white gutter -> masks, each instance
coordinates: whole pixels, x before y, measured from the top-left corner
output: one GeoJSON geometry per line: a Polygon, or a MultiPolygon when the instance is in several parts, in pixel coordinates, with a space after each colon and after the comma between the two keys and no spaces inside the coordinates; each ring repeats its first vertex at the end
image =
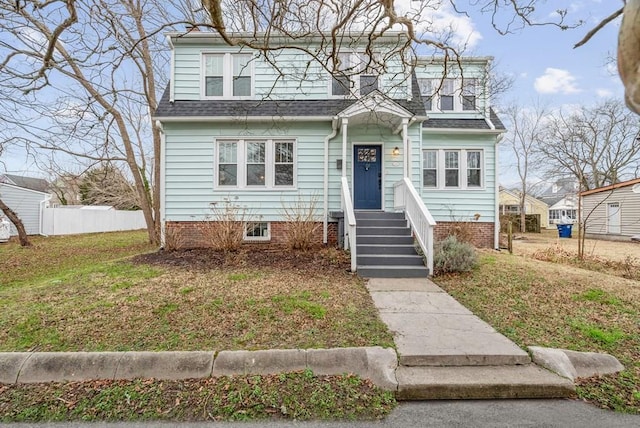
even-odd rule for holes
{"type": "Polygon", "coordinates": [[[505,132],[505,130],[491,129],[478,129],[456,128],[424,128],[423,126],[422,131],[424,133],[437,133],[460,134],[490,134],[494,135],[497,134],[501,134],[505,132]]]}
{"type": "Polygon", "coordinates": [[[161,224],[160,237],[160,245],[163,249],[165,245],[165,228],[166,224],[165,213],[166,209],[165,198],[165,184],[166,178],[165,174],[166,166],[165,167],[166,159],[166,136],[162,124],[159,120],[155,120],[155,126],[160,130],[160,189],[159,193],[160,197],[160,207],[159,211],[161,224]]]}
{"type": "Polygon", "coordinates": [[[174,122],[217,122],[240,121],[244,122],[249,121],[255,122],[278,121],[326,121],[333,120],[334,116],[177,116],[157,116],[152,119],[157,121],[161,121],[165,123],[174,122]]]}
{"type": "Polygon", "coordinates": [[[43,232],[44,226],[44,204],[49,202],[52,198],[52,195],[46,193],[44,201],[43,199],[39,204],[40,214],[40,226],[39,235],[46,237],[48,237],[48,235],[43,232]]]}
{"type": "Polygon", "coordinates": [[[329,141],[337,135],[338,131],[338,118],[334,117],[332,121],[332,132],[325,137],[324,142],[324,166],[323,189],[323,244],[328,244],[328,191],[329,183],[328,185],[329,177],[329,141]]]}

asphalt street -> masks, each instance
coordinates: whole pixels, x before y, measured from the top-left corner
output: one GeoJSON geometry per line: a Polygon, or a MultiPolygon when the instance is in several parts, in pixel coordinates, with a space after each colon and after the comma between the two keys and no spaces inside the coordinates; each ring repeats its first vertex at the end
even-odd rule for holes
{"type": "Polygon", "coordinates": [[[494,428],[507,427],[564,427],[588,428],[592,427],[615,428],[640,428],[640,416],[622,414],[600,409],[577,400],[548,400],[481,400],[403,402],[386,420],[376,421],[352,422],[348,421],[328,422],[267,421],[245,423],[222,423],[218,422],[198,423],[157,422],[151,423],[93,423],[9,424],[2,425],[10,428],[39,427],[55,428],[68,427],[112,428],[119,427],[150,428],[179,427],[197,428],[203,427],[227,428],[276,427],[321,428],[402,427],[490,427],[494,428]]]}

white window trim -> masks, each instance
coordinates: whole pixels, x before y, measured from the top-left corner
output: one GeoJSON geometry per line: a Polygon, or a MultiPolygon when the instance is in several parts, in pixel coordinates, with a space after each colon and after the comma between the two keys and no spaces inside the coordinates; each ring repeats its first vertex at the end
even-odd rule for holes
{"type": "Polygon", "coordinates": [[[423,148],[422,151],[437,151],[437,186],[425,186],[422,170],[424,172],[424,159],[421,153],[421,177],[420,177],[422,189],[426,190],[449,191],[457,191],[461,190],[470,191],[481,191],[486,190],[485,184],[486,170],[486,166],[484,149],[477,149],[469,148],[465,149],[449,148],[423,148]],[[459,152],[458,178],[459,186],[455,187],[449,187],[445,186],[445,152],[459,152]],[[467,152],[480,152],[481,162],[480,186],[468,186],[467,181],[467,172],[468,168],[467,161],[467,152]]]}
{"type": "Polygon", "coordinates": [[[255,242],[261,242],[270,241],[271,239],[271,223],[269,222],[257,221],[253,221],[249,222],[246,222],[243,229],[243,239],[244,241],[255,242]],[[266,223],[267,227],[267,236],[261,236],[257,237],[249,236],[247,234],[247,225],[250,223],[266,223]]]}
{"type": "Polygon", "coordinates": [[[214,188],[217,190],[246,190],[269,191],[296,190],[298,174],[297,139],[289,137],[273,138],[265,138],[253,137],[249,138],[235,137],[222,137],[214,139],[214,188]],[[253,142],[265,142],[265,185],[246,185],[247,164],[246,155],[246,141],[253,142]],[[293,184],[286,186],[275,186],[275,142],[286,142],[293,142],[293,184]],[[237,184],[233,186],[219,185],[219,150],[220,146],[219,142],[235,142],[237,143],[237,184]]]}
{"type": "Polygon", "coordinates": [[[242,100],[246,100],[253,99],[255,94],[255,74],[254,59],[250,52],[228,52],[202,51],[200,57],[200,89],[201,99],[214,99],[221,100],[225,99],[242,100]],[[206,95],[206,64],[205,59],[206,55],[223,55],[223,96],[210,96],[206,95]],[[247,55],[252,57],[248,64],[251,81],[251,88],[250,95],[246,96],[233,96],[233,55],[247,55]]]}
{"type": "Polygon", "coordinates": [[[339,53],[340,54],[349,55],[352,61],[355,56],[360,71],[354,71],[346,75],[353,84],[353,87],[350,87],[348,93],[343,95],[333,95],[333,87],[334,75],[329,72],[328,96],[332,99],[349,99],[358,98],[362,96],[360,92],[361,89],[360,84],[360,76],[376,76],[378,79],[378,85],[377,90],[380,90],[382,75],[379,71],[373,72],[365,73],[366,70],[363,64],[361,64],[361,56],[367,54],[364,52],[351,51],[339,53]]]}
{"type": "MultiPolygon", "coordinates": [[[[469,110],[464,110],[463,105],[463,90],[462,86],[463,80],[459,78],[453,78],[455,90],[453,96],[453,110],[440,110],[441,100],[441,95],[439,91],[434,93],[431,97],[431,109],[426,112],[446,113],[476,113],[480,111],[480,105],[479,105],[481,97],[478,92],[482,93],[481,86],[479,82],[481,79],[477,77],[469,77],[468,79],[476,79],[475,109],[469,110]]],[[[431,79],[438,82],[433,89],[434,91],[440,86],[439,81],[441,78],[422,77],[418,79],[431,79]]],[[[430,94],[423,94],[421,89],[421,96],[423,100],[430,94]]],[[[444,88],[440,88],[441,91],[444,88]]]]}

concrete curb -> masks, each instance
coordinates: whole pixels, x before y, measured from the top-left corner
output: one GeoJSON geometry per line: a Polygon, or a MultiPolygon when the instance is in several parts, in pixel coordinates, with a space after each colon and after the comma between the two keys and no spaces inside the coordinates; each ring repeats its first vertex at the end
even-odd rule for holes
{"type": "Polygon", "coordinates": [[[216,351],[172,352],[69,352],[0,353],[0,384],[28,383],[144,378],[172,380],[251,374],[273,374],[311,369],[317,375],[336,375],[351,373],[370,380],[384,390],[397,391],[398,385],[395,375],[398,359],[394,349],[377,347],[357,348],[309,349],[246,351],[221,351],[216,355],[216,351]]]}
{"type": "Polygon", "coordinates": [[[624,370],[624,366],[613,356],[605,353],[581,352],[561,349],[530,346],[529,349],[532,354],[532,358],[535,363],[573,381],[579,377],[589,377],[597,375],[611,374],[624,370]]]}

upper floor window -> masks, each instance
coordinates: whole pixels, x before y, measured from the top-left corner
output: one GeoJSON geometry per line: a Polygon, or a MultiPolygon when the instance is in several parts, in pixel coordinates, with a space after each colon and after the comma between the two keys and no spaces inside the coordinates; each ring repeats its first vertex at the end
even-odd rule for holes
{"type": "Polygon", "coordinates": [[[422,162],[423,178],[423,187],[441,189],[470,189],[483,187],[483,150],[448,150],[440,149],[438,150],[430,149],[428,150],[423,150],[422,162]]]}
{"type": "Polygon", "coordinates": [[[250,54],[214,53],[207,53],[203,55],[203,86],[204,88],[203,93],[205,97],[229,98],[236,97],[250,97],[252,93],[253,80],[252,57],[250,54]]]}
{"type": "Polygon", "coordinates": [[[295,183],[295,141],[290,139],[222,139],[216,141],[216,174],[215,185],[220,187],[241,188],[264,188],[293,187],[295,183]]]}
{"type": "Polygon", "coordinates": [[[377,69],[375,59],[365,53],[339,53],[337,57],[336,72],[332,77],[331,84],[331,95],[336,96],[348,96],[352,94],[366,95],[379,88],[379,73],[377,69]]]}
{"type": "Polygon", "coordinates": [[[433,78],[419,78],[418,81],[424,105],[427,111],[440,111],[444,112],[457,111],[473,111],[477,109],[478,79],[472,78],[466,78],[462,81],[458,79],[446,78],[447,79],[433,78]]]}

